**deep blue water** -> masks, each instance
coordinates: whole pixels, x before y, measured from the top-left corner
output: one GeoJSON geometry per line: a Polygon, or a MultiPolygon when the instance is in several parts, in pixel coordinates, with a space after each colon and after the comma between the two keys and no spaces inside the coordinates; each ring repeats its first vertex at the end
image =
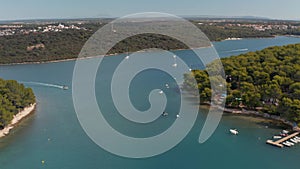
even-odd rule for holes
{"type": "MultiPolygon", "coordinates": [[[[37,109],[34,114],[22,122],[19,127],[13,130],[9,136],[0,140],[0,169],[35,168],[60,169],[124,169],[171,169],[192,168],[215,169],[219,168],[238,169],[263,169],[267,168],[280,169],[295,169],[300,167],[298,165],[300,146],[289,148],[279,149],[265,144],[266,140],[281,129],[270,127],[266,128],[264,124],[258,123],[241,117],[224,115],[217,129],[211,138],[203,144],[199,144],[197,140],[207,113],[207,109],[200,109],[196,123],[190,132],[181,143],[166,153],[154,157],[143,159],[132,159],[120,157],[112,154],[97,146],[86,134],[81,127],[74,110],[71,90],[63,90],[49,86],[26,84],[34,89],[38,103],[37,109]],[[240,136],[233,136],[228,133],[229,128],[239,128],[240,136]],[[44,165],[40,162],[44,160],[44,165]]],[[[96,79],[96,93],[98,104],[102,106],[105,118],[120,132],[137,137],[148,137],[161,132],[173,124],[175,114],[178,108],[178,94],[170,90],[165,90],[169,100],[166,110],[172,113],[166,118],[161,118],[151,124],[143,125],[134,124],[123,119],[117,112],[109,95],[109,86],[114,68],[125,56],[119,55],[105,58],[102,68],[105,72],[98,75],[96,79]]],[[[0,66],[0,77],[7,79],[14,79],[25,82],[39,82],[72,86],[72,78],[74,61],[67,62],[5,66],[0,66]]],[[[232,41],[215,42],[214,45],[221,58],[246,52],[259,50],[269,46],[300,43],[300,38],[286,37],[277,37],[262,39],[247,39],[232,41]]],[[[131,89],[132,102],[139,110],[145,110],[149,107],[149,103],[145,101],[151,89],[162,86],[166,83],[172,84],[174,81],[166,74],[152,70],[144,72],[133,81],[131,89]],[[138,84],[144,84],[148,84],[142,87],[138,84]]],[[[178,56],[190,64],[194,63],[190,57],[193,53],[189,50],[175,51],[178,56]]],[[[119,140],[111,140],[116,143],[119,140]]]]}

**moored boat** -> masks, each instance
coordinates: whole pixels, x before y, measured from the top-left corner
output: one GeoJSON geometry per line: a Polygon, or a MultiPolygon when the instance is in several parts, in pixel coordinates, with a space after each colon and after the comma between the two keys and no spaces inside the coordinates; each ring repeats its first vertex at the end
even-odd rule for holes
{"type": "Polygon", "coordinates": [[[281,136],[273,136],[273,139],[281,139],[283,137],[281,136]]]}

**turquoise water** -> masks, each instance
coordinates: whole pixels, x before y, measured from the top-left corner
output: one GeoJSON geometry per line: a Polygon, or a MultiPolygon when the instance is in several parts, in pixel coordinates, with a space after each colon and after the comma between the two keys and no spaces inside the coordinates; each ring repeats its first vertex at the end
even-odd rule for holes
{"type": "MultiPolygon", "coordinates": [[[[106,169],[153,169],[162,168],[166,169],[196,168],[213,169],[217,168],[240,169],[256,168],[261,169],[269,168],[278,169],[298,169],[298,158],[300,150],[299,146],[289,148],[279,149],[265,144],[266,139],[281,130],[273,127],[266,128],[264,124],[247,120],[241,117],[225,115],[212,137],[202,145],[197,142],[207,111],[201,108],[196,123],[191,131],[183,141],[170,151],[155,157],[144,159],[130,159],[117,156],[103,150],[90,140],[81,127],[74,111],[71,90],[62,90],[54,87],[29,84],[34,90],[37,97],[38,103],[37,109],[33,115],[24,121],[7,137],[0,140],[0,169],[32,168],[63,169],[93,169],[97,168],[106,169]],[[233,136],[228,133],[229,128],[239,128],[240,136],[233,136]],[[44,165],[40,162],[44,160],[44,165]]],[[[124,55],[119,56],[107,57],[102,69],[107,71],[97,76],[96,85],[96,93],[99,104],[103,105],[104,116],[119,132],[138,137],[147,137],[163,131],[174,122],[173,113],[175,116],[177,107],[175,103],[180,99],[176,93],[171,91],[167,94],[170,101],[167,106],[167,111],[172,113],[167,119],[159,119],[153,124],[144,126],[130,123],[121,118],[115,109],[107,90],[111,79],[112,71],[119,61],[123,59],[124,55]]],[[[63,84],[71,86],[74,61],[53,63],[33,65],[0,66],[0,77],[7,79],[13,79],[26,82],[41,82],[51,84],[63,84]]],[[[270,46],[300,43],[300,38],[284,37],[278,37],[271,39],[245,39],[237,41],[226,41],[213,43],[221,57],[240,54],[244,52],[258,50],[270,46]]],[[[172,83],[172,79],[168,75],[151,70],[144,73],[133,81],[132,103],[139,109],[144,110],[148,108],[149,104],[143,101],[151,89],[160,86],[162,82],[172,83]],[[139,86],[140,82],[148,81],[147,86],[139,86]]],[[[193,64],[193,60],[186,56],[192,56],[192,51],[185,50],[175,52],[180,57],[190,64],[193,64]]]]}

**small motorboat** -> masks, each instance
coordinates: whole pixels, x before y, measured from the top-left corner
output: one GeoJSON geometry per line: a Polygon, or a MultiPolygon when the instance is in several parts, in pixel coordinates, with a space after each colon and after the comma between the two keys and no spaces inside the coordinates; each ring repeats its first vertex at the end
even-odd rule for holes
{"type": "Polygon", "coordinates": [[[286,143],[288,142],[283,142],[282,144],[288,147],[291,147],[291,144],[286,143]]]}
{"type": "Polygon", "coordinates": [[[292,139],[298,143],[300,143],[300,140],[296,138],[294,138],[292,139]]]}
{"type": "Polygon", "coordinates": [[[167,84],[165,84],[166,88],[169,88],[169,85],[167,84]]]}
{"type": "Polygon", "coordinates": [[[282,130],[283,135],[284,134],[288,134],[290,132],[286,130],[282,130]]]}
{"type": "Polygon", "coordinates": [[[68,90],[69,89],[68,86],[64,85],[62,89],[64,90],[68,90]]]}
{"type": "Polygon", "coordinates": [[[163,94],[163,91],[161,90],[160,89],[159,94],[163,94]]]}
{"type": "Polygon", "coordinates": [[[299,142],[293,139],[290,139],[290,141],[296,144],[299,142]]]}
{"type": "Polygon", "coordinates": [[[284,137],[288,136],[288,134],[282,133],[280,133],[280,136],[284,137]]]}
{"type": "Polygon", "coordinates": [[[231,134],[235,135],[239,134],[238,133],[237,129],[231,129],[229,130],[231,134]]]}
{"type": "Polygon", "coordinates": [[[179,118],[180,117],[178,113],[176,116],[176,118],[179,118]]]}
{"type": "Polygon", "coordinates": [[[167,112],[163,112],[162,116],[168,116],[168,113],[167,112]]]}
{"type": "Polygon", "coordinates": [[[296,145],[294,143],[287,141],[285,142],[293,146],[294,145],[296,145]]]}
{"type": "Polygon", "coordinates": [[[281,139],[283,137],[281,136],[273,136],[273,139],[281,139]]]}

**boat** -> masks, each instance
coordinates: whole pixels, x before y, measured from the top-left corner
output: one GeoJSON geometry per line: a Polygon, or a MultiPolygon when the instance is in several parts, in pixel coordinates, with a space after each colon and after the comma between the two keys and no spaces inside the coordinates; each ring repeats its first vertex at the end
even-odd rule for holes
{"type": "Polygon", "coordinates": [[[287,141],[285,142],[293,146],[294,145],[296,145],[294,143],[287,141]]]}
{"type": "Polygon", "coordinates": [[[230,133],[234,135],[237,135],[238,133],[237,129],[230,129],[230,133]]]}
{"type": "Polygon", "coordinates": [[[282,133],[284,134],[288,134],[290,132],[286,130],[283,130],[282,133]]]}
{"type": "Polygon", "coordinates": [[[162,89],[160,92],[159,90],[159,94],[163,94],[163,93],[162,89]]]}
{"type": "Polygon", "coordinates": [[[168,116],[168,113],[167,112],[163,112],[162,116],[168,116]]]}
{"type": "Polygon", "coordinates": [[[299,142],[293,139],[290,139],[290,141],[296,144],[299,142]]]}
{"type": "Polygon", "coordinates": [[[281,139],[283,137],[281,136],[273,136],[273,139],[281,139]]]}
{"type": "Polygon", "coordinates": [[[179,118],[180,117],[178,113],[176,116],[176,118],[179,118]]]}
{"type": "Polygon", "coordinates": [[[300,139],[298,139],[294,137],[293,140],[297,142],[298,143],[300,143],[300,139]]]}
{"type": "Polygon", "coordinates": [[[166,88],[169,88],[169,85],[167,84],[165,84],[166,88]]]}
{"type": "Polygon", "coordinates": [[[286,142],[283,142],[282,144],[288,147],[291,147],[291,145],[286,142]]]}
{"type": "Polygon", "coordinates": [[[300,139],[294,138],[294,140],[298,142],[299,143],[300,143],[300,139]]]}
{"type": "Polygon", "coordinates": [[[288,136],[288,134],[282,133],[280,133],[280,136],[284,137],[288,136]]]}
{"type": "Polygon", "coordinates": [[[65,85],[61,88],[64,90],[68,90],[69,89],[68,86],[65,85]]]}

